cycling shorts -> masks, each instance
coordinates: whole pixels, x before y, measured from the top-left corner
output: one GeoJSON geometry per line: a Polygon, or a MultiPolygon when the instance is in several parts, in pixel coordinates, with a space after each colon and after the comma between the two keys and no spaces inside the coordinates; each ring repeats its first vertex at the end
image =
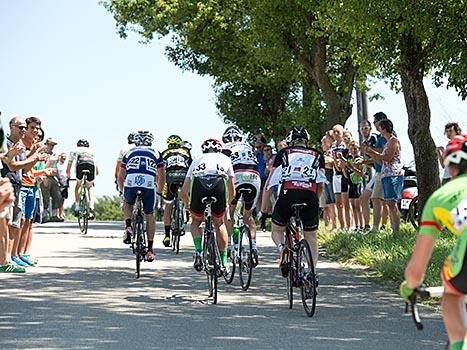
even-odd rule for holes
{"type": "Polygon", "coordinates": [[[334,174],[333,179],[333,190],[335,194],[347,193],[348,192],[348,188],[349,182],[347,178],[343,175],[338,175],[334,174]]]}
{"type": "Polygon", "coordinates": [[[221,176],[208,176],[204,177],[193,177],[191,181],[190,196],[190,211],[194,216],[202,217],[207,205],[203,202],[203,198],[208,197],[214,197],[217,201],[211,204],[211,211],[213,216],[217,218],[223,217],[226,209],[227,199],[227,190],[226,179],[221,176]]]}
{"type": "Polygon", "coordinates": [[[235,181],[236,195],[234,199],[231,204],[236,205],[241,196],[240,189],[246,189],[250,191],[243,193],[243,198],[245,205],[245,209],[249,210],[253,209],[256,205],[261,189],[261,180],[257,172],[247,171],[235,171],[235,181]]]}
{"type": "Polygon", "coordinates": [[[86,170],[90,172],[86,175],[87,177],[87,181],[91,182],[94,181],[95,177],[95,165],[92,163],[83,163],[85,162],[77,164],[76,169],[76,177],[79,181],[83,179],[83,171],[86,170]]]}
{"type": "Polygon", "coordinates": [[[150,215],[153,213],[155,205],[155,196],[156,192],[155,188],[133,187],[125,187],[124,190],[123,197],[125,202],[130,205],[134,205],[136,201],[137,195],[137,191],[141,191],[142,195],[143,210],[145,214],[150,215]]]}
{"type": "Polygon", "coordinates": [[[465,233],[459,237],[450,255],[446,259],[442,267],[441,276],[444,284],[449,286],[451,290],[455,292],[459,295],[467,295],[467,236],[465,233]]]}
{"type": "Polygon", "coordinates": [[[171,172],[167,172],[166,175],[166,182],[164,186],[163,193],[163,198],[168,201],[172,201],[175,197],[175,195],[178,190],[178,188],[181,188],[185,179],[186,173],[186,171],[173,171],[171,172]]]}
{"type": "Polygon", "coordinates": [[[302,208],[300,212],[304,229],[307,231],[313,231],[318,228],[319,220],[319,200],[316,193],[312,191],[291,189],[287,190],[284,190],[280,193],[273,210],[272,221],[279,226],[286,226],[293,214],[292,205],[300,203],[307,203],[306,207],[302,208]]]}

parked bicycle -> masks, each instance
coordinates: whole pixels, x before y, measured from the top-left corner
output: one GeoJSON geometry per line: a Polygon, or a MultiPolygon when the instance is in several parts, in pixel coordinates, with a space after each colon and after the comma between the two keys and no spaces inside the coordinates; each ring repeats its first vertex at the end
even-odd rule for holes
{"type": "Polygon", "coordinates": [[[145,258],[147,251],[144,215],[143,211],[142,192],[137,190],[136,202],[133,211],[132,220],[132,224],[133,234],[131,244],[132,250],[136,260],[136,270],[135,274],[136,278],[140,278],[141,262],[145,260],[145,258]]]}
{"type": "Polygon", "coordinates": [[[172,235],[171,239],[172,248],[178,255],[179,251],[180,237],[185,235],[185,223],[186,225],[185,216],[185,208],[183,202],[179,199],[178,195],[180,190],[180,186],[177,186],[175,193],[175,197],[173,201],[173,205],[171,223],[171,227],[172,235]]]}
{"type": "Polygon", "coordinates": [[[234,278],[237,264],[238,264],[238,273],[242,289],[245,291],[249,289],[252,277],[252,271],[254,266],[252,246],[252,240],[250,230],[243,220],[243,209],[244,207],[243,194],[251,193],[251,189],[243,188],[239,190],[241,196],[238,202],[232,219],[234,228],[240,232],[234,232],[233,237],[234,243],[230,250],[228,260],[230,273],[224,276],[225,280],[228,284],[231,284],[234,278]]]}
{"type": "Polygon", "coordinates": [[[285,250],[288,271],[287,276],[287,292],[289,307],[291,310],[293,306],[293,288],[300,288],[302,303],[305,311],[308,317],[312,317],[315,312],[318,281],[315,273],[311,251],[309,244],[303,237],[303,227],[302,220],[300,216],[300,211],[307,203],[292,204],[293,215],[286,228],[285,250]]]}
{"type": "Polygon", "coordinates": [[[220,257],[217,245],[215,232],[213,227],[211,209],[211,205],[217,201],[217,199],[213,197],[204,197],[201,202],[207,205],[204,216],[205,225],[203,235],[203,245],[202,243],[203,250],[202,254],[203,268],[206,273],[208,282],[209,297],[213,297],[213,303],[217,305],[218,287],[218,277],[222,274],[221,270],[220,257]]]}

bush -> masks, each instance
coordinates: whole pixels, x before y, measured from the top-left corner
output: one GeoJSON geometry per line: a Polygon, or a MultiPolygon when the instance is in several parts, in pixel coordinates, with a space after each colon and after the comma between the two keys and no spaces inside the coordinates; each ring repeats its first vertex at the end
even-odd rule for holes
{"type": "MultiPolygon", "coordinates": [[[[321,230],[319,233],[319,239],[320,245],[324,247],[327,254],[337,257],[340,260],[356,263],[367,266],[374,270],[377,276],[386,281],[390,280],[400,283],[404,277],[404,271],[408,261],[412,253],[417,233],[410,225],[401,225],[401,238],[396,238],[388,231],[384,231],[377,234],[370,233],[358,234],[353,234],[338,230],[332,232],[321,230]]],[[[424,283],[428,286],[437,286],[441,285],[440,270],[445,259],[452,249],[455,242],[455,237],[449,233],[444,234],[438,239],[431,259],[426,272],[424,283]]]]}
{"type": "Polygon", "coordinates": [[[97,198],[95,205],[95,210],[96,220],[109,221],[120,221],[124,219],[123,212],[121,206],[121,201],[119,196],[115,195],[116,196],[105,196],[97,198]]]}

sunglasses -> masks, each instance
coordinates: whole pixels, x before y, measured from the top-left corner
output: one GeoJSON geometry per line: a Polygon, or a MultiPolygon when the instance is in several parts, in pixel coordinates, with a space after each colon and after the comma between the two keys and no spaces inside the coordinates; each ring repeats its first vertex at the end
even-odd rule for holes
{"type": "Polygon", "coordinates": [[[14,127],[15,127],[21,130],[25,130],[28,128],[26,126],[14,125],[11,126],[14,127]]]}
{"type": "Polygon", "coordinates": [[[371,128],[369,127],[362,127],[359,129],[364,130],[368,130],[371,128]]]}

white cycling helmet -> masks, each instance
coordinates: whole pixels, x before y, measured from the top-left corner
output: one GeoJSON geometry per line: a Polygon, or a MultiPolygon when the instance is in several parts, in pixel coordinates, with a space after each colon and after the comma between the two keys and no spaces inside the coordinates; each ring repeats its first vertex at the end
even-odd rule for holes
{"type": "Polygon", "coordinates": [[[224,132],[222,137],[222,141],[225,143],[236,142],[236,141],[240,142],[244,139],[243,138],[241,131],[235,126],[229,126],[224,132]]]}
{"type": "Polygon", "coordinates": [[[201,146],[202,152],[205,153],[221,152],[222,150],[222,145],[221,141],[218,140],[213,138],[211,138],[204,141],[201,146]]]}

